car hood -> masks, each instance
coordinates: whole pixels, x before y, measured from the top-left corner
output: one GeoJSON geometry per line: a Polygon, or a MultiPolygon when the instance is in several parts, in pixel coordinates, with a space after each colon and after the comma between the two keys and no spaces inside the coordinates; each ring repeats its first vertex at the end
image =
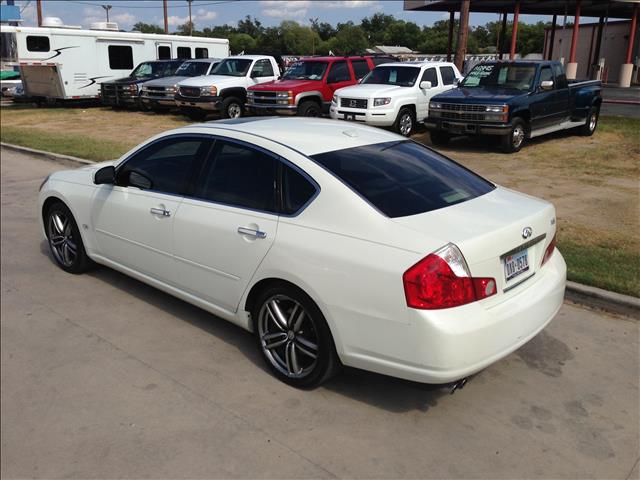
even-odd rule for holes
{"type": "Polygon", "coordinates": [[[321,89],[323,84],[321,80],[275,80],[250,87],[250,90],[255,91],[286,91],[293,90],[302,91],[317,90],[321,89]]]}
{"type": "Polygon", "coordinates": [[[123,77],[118,79],[102,82],[100,84],[112,84],[116,85],[129,84],[136,84],[146,82],[155,78],[151,76],[141,77],[126,76],[128,77],[123,77]]]}
{"type": "Polygon", "coordinates": [[[431,99],[434,101],[450,101],[454,103],[476,103],[499,102],[505,102],[520,97],[528,96],[528,92],[524,92],[520,90],[494,87],[476,87],[470,88],[458,87],[439,94],[431,99]]]}
{"type": "Polygon", "coordinates": [[[204,87],[215,86],[219,88],[226,86],[234,86],[245,77],[237,77],[221,75],[207,75],[205,76],[201,76],[189,78],[184,80],[179,83],[179,86],[198,87],[204,87]]]}
{"type": "Polygon", "coordinates": [[[171,76],[152,80],[146,82],[146,86],[159,87],[170,87],[186,79],[195,77],[177,76],[171,76]]]}
{"type": "Polygon", "coordinates": [[[336,91],[336,94],[341,97],[369,98],[385,96],[390,96],[403,94],[408,92],[412,89],[409,87],[405,87],[388,85],[372,84],[364,85],[361,84],[343,88],[336,91]]]}

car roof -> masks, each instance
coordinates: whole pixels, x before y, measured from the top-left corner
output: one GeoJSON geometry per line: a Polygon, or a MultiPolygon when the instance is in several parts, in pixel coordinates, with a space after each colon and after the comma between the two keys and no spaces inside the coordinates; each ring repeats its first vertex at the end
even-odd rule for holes
{"type": "Polygon", "coordinates": [[[409,61],[405,62],[393,62],[383,63],[376,66],[390,66],[411,67],[434,66],[453,66],[453,63],[449,62],[433,61],[409,61]]]}
{"type": "Polygon", "coordinates": [[[402,140],[403,138],[391,132],[364,125],[337,120],[306,117],[244,117],[237,119],[221,120],[187,126],[173,131],[175,133],[187,133],[199,131],[206,128],[212,134],[234,132],[241,132],[279,143],[307,156],[366,145],[402,140]]]}
{"type": "Polygon", "coordinates": [[[221,61],[221,58],[200,58],[196,59],[188,59],[184,62],[204,62],[208,63],[217,62],[221,61]]]}
{"type": "Polygon", "coordinates": [[[272,57],[265,55],[236,55],[232,56],[229,56],[223,59],[247,59],[251,60],[258,59],[265,59],[272,58],[272,57]]]}

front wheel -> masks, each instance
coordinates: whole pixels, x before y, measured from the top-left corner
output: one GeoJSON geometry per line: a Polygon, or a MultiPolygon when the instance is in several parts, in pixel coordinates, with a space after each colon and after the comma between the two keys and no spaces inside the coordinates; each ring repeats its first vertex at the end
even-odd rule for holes
{"type": "Polygon", "coordinates": [[[329,328],[317,305],[303,292],[290,285],[282,284],[268,288],[261,293],[251,313],[260,350],[267,365],[277,378],[286,383],[299,388],[312,388],[318,386],[335,374],[340,365],[329,328]]]}
{"type": "Polygon", "coordinates": [[[406,137],[410,136],[414,129],[415,123],[415,116],[410,108],[402,108],[399,113],[394,124],[394,130],[398,133],[406,137]]]}
{"type": "Polygon", "coordinates": [[[512,123],[512,126],[508,134],[502,137],[502,150],[506,153],[514,153],[519,151],[525,143],[526,135],[526,124],[521,118],[515,118],[512,123]]]}
{"type": "Polygon", "coordinates": [[[322,114],[321,109],[317,102],[313,101],[306,101],[301,104],[298,108],[298,115],[305,117],[318,117],[322,114]]]}
{"type": "Polygon", "coordinates": [[[223,118],[237,118],[242,117],[243,113],[243,105],[240,99],[233,97],[228,97],[222,102],[221,111],[223,118]]]}
{"type": "Polygon", "coordinates": [[[585,123],[582,127],[579,127],[579,131],[580,135],[585,136],[592,136],[596,130],[599,118],[599,109],[596,107],[591,107],[591,108],[587,117],[585,123]]]}
{"type": "Polygon", "coordinates": [[[92,263],[86,253],[78,227],[74,218],[68,207],[61,202],[55,202],[48,210],[45,219],[45,225],[48,243],[54,259],[58,266],[62,269],[70,273],[76,274],[83,273],[91,267],[92,263]]]}

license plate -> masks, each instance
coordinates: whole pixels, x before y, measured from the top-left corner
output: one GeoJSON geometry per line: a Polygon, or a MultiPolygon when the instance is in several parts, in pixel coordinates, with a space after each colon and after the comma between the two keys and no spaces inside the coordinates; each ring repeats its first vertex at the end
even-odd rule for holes
{"type": "Polygon", "coordinates": [[[464,132],[465,130],[465,124],[453,123],[449,123],[449,130],[456,132],[464,132]]]}
{"type": "Polygon", "coordinates": [[[344,120],[353,121],[355,121],[355,114],[344,114],[344,120]]]}
{"type": "Polygon", "coordinates": [[[504,258],[504,265],[505,279],[507,282],[528,271],[529,269],[528,254],[528,250],[526,249],[519,252],[508,256],[504,258]]]}

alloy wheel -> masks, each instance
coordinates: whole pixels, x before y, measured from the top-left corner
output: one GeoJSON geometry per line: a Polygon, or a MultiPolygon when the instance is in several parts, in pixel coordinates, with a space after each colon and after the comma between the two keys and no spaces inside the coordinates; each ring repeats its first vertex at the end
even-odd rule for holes
{"type": "Polygon", "coordinates": [[[49,216],[48,227],[48,234],[50,247],[57,261],[62,265],[66,267],[73,266],[77,258],[77,243],[74,237],[72,223],[70,219],[63,213],[59,211],[55,211],[49,216]]]}
{"type": "Polygon", "coordinates": [[[412,119],[411,115],[407,113],[402,116],[399,123],[400,127],[400,131],[402,135],[407,136],[411,132],[412,128],[412,119]]]}
{"type": "Polygon", "coordinates": [[[513,130],[512,137],[512,143],[514,148],[518,149],[524,140],[525,134],[524,129],[522,125],[516,125],[513,130]]]}
{"type": "Polygon", "coordinates": [[[237,103],[233,103],[231,104],[230,104],[227,110],[227,111],[229,118],[239,118],[241,115],[242,111],[240,105],[236,104],[237,103]]]}
{"type": "Polygon", "coordinates": [[[592,132],[595,130],[597,122],[598,116],[596,112],[592,112],[589,121],[589,131],[592,132]]]}
{"type": "Polygon", "coordinates": [[[263,304],[258,316],[258,332],[263,351],[268,360],[278,371],[291,378],[303,378],[312,373],[318,362],[318,337],[312,317],[299,302],[285,295],[279,294],[267,299],[263,304]]]}

